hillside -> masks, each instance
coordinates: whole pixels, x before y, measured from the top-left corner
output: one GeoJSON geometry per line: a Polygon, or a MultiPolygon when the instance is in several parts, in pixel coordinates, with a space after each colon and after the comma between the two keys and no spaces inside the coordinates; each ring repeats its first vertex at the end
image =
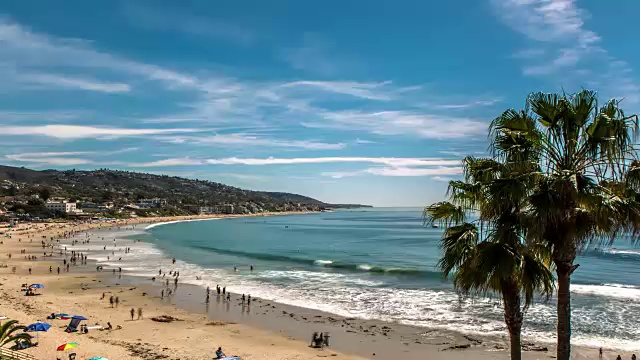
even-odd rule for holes
{"type": "Polygon", "coordinates": [[[156,198],[165,199],[168,206],[197,205],[213,206],[218,205],[249,205],[249,208],[257,208],[267,211],[308,210],[317,210],[348,207],[360,207],[360,205],[351,205],[329,204],[306,196],[281,192],[265,192],[246,190],[209,181],[125,171],[120,171],[104,169],[89,171],[68,170],[64,171],[50,170],[39,171],[18,167],[0,166],[0,182],[3,186],[2,195],[28,195],[36,194],[44,188],[48,189],[52,196],[95,202],[112,201],[118,204],[132,203],[141,199],[156,198]]]}

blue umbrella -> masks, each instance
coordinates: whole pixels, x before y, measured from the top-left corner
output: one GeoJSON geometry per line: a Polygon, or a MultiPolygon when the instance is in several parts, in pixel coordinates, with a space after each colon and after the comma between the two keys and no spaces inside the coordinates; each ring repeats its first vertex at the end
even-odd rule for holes
{"type": "Polygon", "coordinates": [[[46,332],[51,326],[51,325],[47,323],[37,322],[38,323],[31,324],[27,327],[29,331],[35,331],[37,332],[42,331],[46,332]]]}
{"type": "Polygon", "coordinates": [[[28,287],[33,288],[41,289],[44,288],[44,285],[40,284],[33,284],[28,287]]]}
{"type": "Polygon", "coordinates": [[[82,316],[76,315],[72,317],[72,319],[81,320],[86,320],[88,319],[82,316]]]}

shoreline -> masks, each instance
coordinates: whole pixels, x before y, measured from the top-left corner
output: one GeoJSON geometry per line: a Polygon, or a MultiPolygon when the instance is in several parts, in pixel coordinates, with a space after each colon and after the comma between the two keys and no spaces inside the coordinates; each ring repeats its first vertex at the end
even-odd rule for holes
{"type": "MultiPolygon", "coordinates": [[[[130,302],[144,302],[147,307],[155,307],[157,312],[166,312],[170,315],[194,320],[199,318],[207,323],[196,325],[206,329],[205,333],[210,333],[214,329],[223,333],[229,330],[252,334],[245,342],[252,344],[253,332],[275,336],[289,345],[283,347],[288,351],[304,349],[304,355],[295,358],[306,358],[332,356],[343,358],[358,358],[347,354],[370,358],[384,358],[401,354],[406,359],[422,359],[426,357],[438,359],[448,359],[471,355],[483,359],[508,358],[508,348],[503,345],[507,339],[500,339],[404,325],[375,320],[365,320],[345,317],[257,298],[254,298],[253,308],[245,313],[235,297],[230,304],[220,301],[214,294],[208,307],[204,301],[205,290],[197,285],[181,284],[171,300],[156,298],[159,286],[139,277],[130,277],[125,274],[119,280],[110,273],[98,273],[91,271],[94,265],[90,263],[76,276],[70,279],[68,275],[51,284],[47,278],[45,293],[52,291],[63,298],[65,291],[76,293],[80,287],[83,294],[92,294],[91,302],[95,303],[101,291],[116,291],[126,294],[128,307],[130,302]],[[320,351],[308,348],[309,337],[315,331],[331,333],[331,350],[320,351]],[[145,289],[141,292],[129,289],[145,289]],[[334,349],[345,353],[334,353],[334,349]],[[206,325],[214,322],[220,325],[206,325]]],[[[219,217],[202,217],[194,219],[152,219],[148,221],[136,221],[135,225],[144,223],[157,224],[186,221],[214,219],[219,217]]],[[[545,352],[523,351],[523,358],[528,359],[548,358],[553,355],[553,347],[545,352]]],[[[597,351],[593,349],[574,348],[574,358],[592,358],[597,351]]],[[[6,298],[7,271],[1,271],[5,285],[2,299],[6,298]]],[[[41,254],[36,243],[28,243],[33,254],[41,254]]],[[[53,258],[44,261],[38,260],[29,264],[48,264],[59,259],[53,258]]],[[[91,227],[86,230],[94,230],[115,225],[108,223],[101,226],[91,227]]],[[[211,358],[202,354],[191,358],[211,358]]],[[[255,358],[249,354],[244,354],[243,358],[255,358]]],[[[12,275],[22,279],[25,275],[12,275]]],[[[9,282],[19,284],[22,280],[9,282]]],[[[120,357],[108,356],[114,360],[120,357]]],[[[223,344],[223,349],[230,347],[223,344]]],[[[4,243],[2,251],[6,251],[4,243]]]]}

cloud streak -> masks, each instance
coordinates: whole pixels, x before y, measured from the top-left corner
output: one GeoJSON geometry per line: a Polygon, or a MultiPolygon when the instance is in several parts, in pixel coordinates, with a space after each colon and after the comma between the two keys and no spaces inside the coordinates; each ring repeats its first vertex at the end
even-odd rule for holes
{"type": "Polygon", "coordinates": [[[95,91],[109,93],[125,93],[131,90],[128,84],[120,83],[101,82],[97,80],[93,79],[82,78],[51,74],[40,73],[38,74],[27,74],[22,76],[21,80],[28,82],[62,88],[95,91]]]}
{"type": "Polygon", "coordinates": [[[143,167],[171,166],[188,165],[247,165],[254,166],[273,165],[308,164],[339,163],[371,163],[387,165],[397,167],[441,166],[460,165],[460,160],[454,159],[428,158],[406,158],[384,157],[316,157],[294,158],[243,158],[231,157],[229,158],[206,159],[186,158],[182,158],[166,159],[153,162],[142,163],[136,165],[143,167]]]}
{"type": "Polygon", "coordinates": [[[402,135],[433,139],[454,139],[485,134],[487,130],[487,124],[482,121],[470,118],[420,113],[415,111],[386,111],[374,112],[352,111],[339,111],[331,112],[327,111],[321,114],[324,121],[315,121],[303,122],[302,125],[311,128],[322,128],[342,130],[363,131],[379,135],[402,135]]]}
{"type": "Polygon", "coordinates": [[[7,135],[34,136],[42,136],[60,139],[104,138],[138,137],[140,136],[166,134],[185,133],[191,133],[201,131],[196,129],[172,129],[128,128],[65,125],[42,125],[38,126],[0,126],[0,133],[7,135]]]}
{"type": "Polygon", "coordinates": [[[159,139],[176,143],[191,143],[207,145],[236,146],[256,146],[274,148],[292,148],[316,150],[337,150],[346,148],[346,143],[329,143],[310,140],[285,140],[247,134],[216,134],[211,136],[187,136],[159,137],[159,139]]]}

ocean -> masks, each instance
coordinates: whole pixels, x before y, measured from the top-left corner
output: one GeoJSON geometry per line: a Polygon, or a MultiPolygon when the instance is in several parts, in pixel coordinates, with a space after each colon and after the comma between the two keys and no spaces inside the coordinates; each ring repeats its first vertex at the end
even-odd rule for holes
{"type": "MultiPolygon", "coordinates": [[[[140,242],[117,240],[114,249],[124,246],[133,248],[130,254],[105,252],[102,246],[91,246],[89,256],[108,266],[122,267],[127,274],[149,278],[159,271],[179,270],[181,281],[205,287],[226,286],[229,292],[246,294],[287,304],[320,310],[344,316],[374,319],[482,335],[505,335],[505,328],[499,299],[494,297],[469,299],[457,295],[450,283],[435,269],[440,253],[439,242],[443,229],[423,226],[420,208],[374,208],[299,215],[241,218],[156,224],[135,232],[127,232],[117,235],[140,242]],[[172,266],[171,258],[176,258],[176,264],[172,266]]],[[[602,346],[630,350],[640,348],[640,250],[623,237],[612,248],[587,250],[577,261],[581,267],[574,273],[572,287],[573,325],[573,341],[575,345],[602,346]]],[[[525,337],[539,341],[555,342],[555,298],[546,302],[540,300],[527,311],[523,330],[525,337]]]]}

